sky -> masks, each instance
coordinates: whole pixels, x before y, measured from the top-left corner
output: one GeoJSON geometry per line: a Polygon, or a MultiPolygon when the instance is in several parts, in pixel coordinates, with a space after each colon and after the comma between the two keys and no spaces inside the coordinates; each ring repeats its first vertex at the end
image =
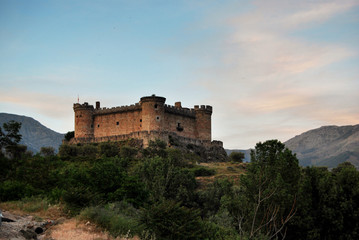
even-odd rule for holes
{"type": "Polygon", "coordinates": [[[182,106],[191,108],[195,105],[213,105],[212,126],[212,139],[224,141],[224,148],[235,149],[253,148],[256,143],[275,138],[283,142],[308,130],[327,125],[350,125],[359,124],[359,0],[266,0],[258,1],[236,0],[207,1],[179,0],[174,1],[162,0],[102,0],[0,0],[0,111],[32,117],[47,127],[63,134],[74,129],[73,103],[100,101],[102,107],[113,107],[138,103],[141,97],[155,94],[166,98],[166,104],[173,105],[177,101],[182,101],[182,106]]]}

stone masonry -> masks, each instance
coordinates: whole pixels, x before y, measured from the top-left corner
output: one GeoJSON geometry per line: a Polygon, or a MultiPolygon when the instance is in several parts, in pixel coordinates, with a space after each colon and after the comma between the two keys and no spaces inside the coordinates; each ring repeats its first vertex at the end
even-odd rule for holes
{"type": "Polygon", "coordinates": [[[75,138],[71,140],[71,143],[104,142],[111,141],[122,141],[130,139],[138,139],[143,141],[143,146],[147,147],[150,140],[159,139],[169,143],[169,139],[174,137],[183,143],[198,145],[209,146],[213,144],[222,145],[220,141],[211,142],[211,123],[212,107],[203,105],[200,106],[196,105],[192,108],[185,108],[181,106],[181,102],[176,102],[174,106],[165,105],[166,98],[153,95],[141,98],[139,103],[133,105],[109,108],[100,108],[100,102],[96,102],[96,106],[90,105],[86,102],[84,104],[76,103],[73,106],[75,114],[75,138]]]}

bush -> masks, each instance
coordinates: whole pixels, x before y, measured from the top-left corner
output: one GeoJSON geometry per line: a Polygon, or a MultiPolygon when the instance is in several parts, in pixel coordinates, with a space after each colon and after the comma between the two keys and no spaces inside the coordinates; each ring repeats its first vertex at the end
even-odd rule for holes
{"type": "Polygon", "coordinates": [[[119,155],[120,150],[117,144],[115,143],[105,142],[107,143],[100,143],[99,148],[99,153],[101,156],[110,157],[114,157],[119,155]]]}
{"type": "Polygon", "coordinates": [[[205,167],[201,167],[199,168],[195,168],[192,170],[194,174],[196,177],[201,176],[211,176],[215,175],[216,171],[213,169],[212,169],[205,167]]]}
{"type": "Polygon", "coordinates": [[[66,133],[64,137],[65,140],[68,141],[70,141],[73,137],[74,139],[75,132],[74,131],[70,131],[66,133]]]}
{"type": "Polygon", "coordinates": [[[137,215],[138,210],[135,209],[130,205],[123,202],[116,204],[110,204],[105,206],[89,207],[83,210],[80,215],[80,219],[85,220],[91,221],[99,226],[103,229],[109,231],[111,235],[115,237],[120,236],[133,237],[134,235],[138,235],[142,233],[142,228],[139,223],[137,215]]]}
{"type": "Polygon", "coordinates": [[[199,211],[181,206],[180,204],[171,200],[169,201],[164,201],[160,203],[157,203],[144,209],[141,217],[141,221],[148,232],[157,239],[170,239],[174,240],[179,239],[179,240],[188,239],[203,239],[202,221],[199,215],[199,211]]]}
{"type": "Polygon", "coordinates": [[[245,154],[241,152],[232,152],[229,156],[230,160],[234,162],[242,163],[245,157],[245,154]]]}
{"type": "Polygon", "coordinates": [[[55,149],[52,147],[41,147],[40,151],[40,155],[46,157],[50,157],[55,155],[55,149]]]}
{"type": "Polygon", "coordinates": [[[65,209],[68,213],[69,215],[74,216],[80,213],[81,210],[86,207],[95,204],[98,200],[96,195],[94,193],[90,192],[88,188],[80,187],[75,187],[77,188],[72,188],[65,192],[64,192],[63,196],[63,200],[65,204],[65,209]]]}
{"type": "Polygon", "coordinates": [[[25,183],[14,180],[15,181],[9,180],[7,180],[1,183],[0,184],[0,201],[6,201],[17,200],[21,199],[25,197],[29,197],[37,193],[36,192],[35,190],[32,186],[25,183]]]}

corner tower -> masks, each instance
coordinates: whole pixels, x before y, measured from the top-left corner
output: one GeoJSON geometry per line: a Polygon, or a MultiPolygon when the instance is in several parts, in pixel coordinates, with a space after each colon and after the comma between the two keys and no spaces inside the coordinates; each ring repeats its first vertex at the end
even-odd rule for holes
{"type": "Polygon", "coordinates": [[[164,106],[166,99],[166,98],[153,95],[152,96],[148,96],[140,98],[140,102],[142,109],[142,130],[145,131],[150,131],[155,130],[160,131],[163,127],[164,115],[165,109],[164,111],[164,106]]]}
{"type": "Polygon", "coordinates": [[[86,101],[84,104],[75,103],[73,107],[75,114],[75,138],[90,138],[94,137],[93,120],[93,113],[94,109],[93,105],[89,105],[86,101]]]}
{"type": "Polygon", "coordinates": [[[211,141],[211,120],[212,110],[212,106],[208,106],[202,105],[201,106],[195,105],[194,108],[196,115],[196,125],[198,136],[198,138],[202,140],[211,141]]]}

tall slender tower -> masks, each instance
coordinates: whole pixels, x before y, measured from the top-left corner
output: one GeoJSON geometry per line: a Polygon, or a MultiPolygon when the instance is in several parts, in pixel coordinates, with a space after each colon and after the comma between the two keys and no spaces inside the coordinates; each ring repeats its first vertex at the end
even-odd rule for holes
{"type": "Polygon", "coordinates": [[[152,96],[144,97],[140,98],[140,102],[142,109],[142,130],[145,131],[159,130],[163,129],[164,113],[164,104],[166,100],[166,98],[153,95],[152,96]]]}
{"type": "Polygon", "coordinates": [[[90,138],[94,137],[93,118],[93,113],[94,109],[93,105],[89,105],[86,101],[84,104],[75,103],[73,107],[75,114],[75,138],[90,138]]]}
{"type": "Polygon", "coordinates": [[[208,106],[203,105],[202,104],[200,108],[198,105],[195,105],[194,107],[196,115],[196,125],[198,136],[199,139],[209,141],[207,140],[211,141],[211,123],[212,107],[207,105],[208,106]]]}

